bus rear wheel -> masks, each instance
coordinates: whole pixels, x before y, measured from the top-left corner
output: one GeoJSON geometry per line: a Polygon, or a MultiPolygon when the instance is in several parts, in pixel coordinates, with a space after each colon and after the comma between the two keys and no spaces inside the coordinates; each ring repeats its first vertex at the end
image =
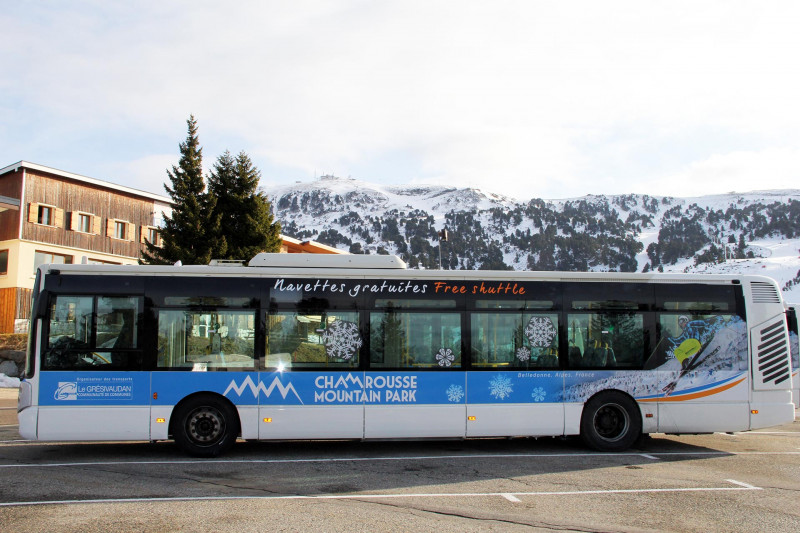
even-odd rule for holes
{"type": "Polygon", "coordinates": [[[615,391],[608,391],[597,394],[585,404],[581,421],[581,437],[588,446],[598,451],[615,452],[626,450],[634,444],[641,435],[642,424],[640,411],[635,401],[625,394],[615,391]]]}
{"type": "Polygon", "coordinates": [[[175,424],[173,428],[173,434],[176,444],[188,454],[199,457],[215,457],[231,448],[235,442],[239,432],[238,415],[236,411],[226,400],[210,395],[205,395],[191,399],[177,408],[173,416],[175,424]]]}

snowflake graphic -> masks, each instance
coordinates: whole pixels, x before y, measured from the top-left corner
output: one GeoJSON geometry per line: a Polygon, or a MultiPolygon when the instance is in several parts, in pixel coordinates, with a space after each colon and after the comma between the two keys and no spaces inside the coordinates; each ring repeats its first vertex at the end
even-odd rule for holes
{"type": "Polygon", "coordinates": [[[453,402],[460,402],[464,396],[464,390],[462,386],[454,384],[451,384],[446,391],[448,401],[453,402]]]}
{"type": "Polygon", "coordinates": [[[546,317],[538,317],[534,316],[530,320],[524,332],[533,347],[549,347],[556,335],[556,330],[550,318],[546,317]]]}
{"type": "Polygon", "coordinates": [[[328,327],[322,336],[322,341],[325,346],[327,355],[331,359],[340,359],[347,360],[351,359],[362,345],[362,341],[358,329],[358,325],[352,322],[335,320],[328,327]]]}
{"type": "Polygon", "coordinates": [[[513,391],[513,387],[510,378],[501,375],[497,375],[491,380],[489,385],[490,393],[493,397],[503,400],[509,397],[513,391]]]}
{"type": "Polygon", "coordinates": [[[529,348],[525,347],[522,347],[517,350],[516,355],[517,359],[520,361],[524,362],[529,360],[531,356],[531,352],[529,348]]]}
{"type": "Polygon", "coordinates": [[[452,349],[446,348],[441,348],[435,357],[437,361],[439,366],[444,367],[450,367],[455,359],[452,349]]]}
{"type": "Polygon", "coordinates": [[[541,387],[535,387],[532,392],[531,396],[535,402],[541,402],[545,399],[546,395],[546,391],[541,387]]]}

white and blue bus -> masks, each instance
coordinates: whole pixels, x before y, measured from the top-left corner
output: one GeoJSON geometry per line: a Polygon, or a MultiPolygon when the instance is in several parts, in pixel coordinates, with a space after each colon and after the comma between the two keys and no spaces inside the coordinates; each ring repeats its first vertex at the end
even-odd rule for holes
{"type": "Polygon", "coordinates": [[[780,292],[773,279],[754,276],[700,276],[656,274],[407,270],[395,256],[260,254],[246,265],[169,266],[47,265],[40,267],[35,286],[26,377],[20,387],[19,413],[20,435],[30,440],[173,440],[190,455],[217,456],[238,440],[452,438],[580,435],[590,447],[606,451],[626,450],[643,434],[741,431],[787,423],[794,419],[788,325],[780,292]]]}

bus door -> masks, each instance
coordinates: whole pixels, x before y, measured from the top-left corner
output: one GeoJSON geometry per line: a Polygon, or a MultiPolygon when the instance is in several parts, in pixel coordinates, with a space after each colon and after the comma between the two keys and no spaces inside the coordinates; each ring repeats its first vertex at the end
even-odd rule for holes
{"type": "MultiPolygon", "coordinates": [[[[564,404],[560,401],[564,383],[563,372],[558,372],[559,316],[555,311],[528,309],[518,302],[478,301],[475,310],[469,316],[471,344],[471,372],[467,373],[468,411],[467,437],[478,437],[513,435],[559,435],[564,433],[564,404]]],[[[540,303],[546,309],[552,307],[552,301],[540,303]]]]}
{"type": "Polygon", "coordinates": [[[43,322],[40,350],[39,394],[38,439],[45,440],[145,440],[150,439],[150,374],[143,371],[142,327],[143,297],[139,295],[108,295],[54,294],[50,296],[48,313],[43,322]]]}
{"type": "Polygon", "coordinates": [[[266,317],[267,331],[265,371],[260,374],[259,440],[285,439],[361,439],[364,435],[364,372],[359,370],[362,340],[359,328],[359,315],[357,311],[316,304],[300,304],[272,310],[266,317]]]}
{"type": "MultiPolygon", "coordinates": [[[[461,313],[456,311],[422,310],[415,311],[402,309],[402,300],[397,308],[378,301],[376,306],[383,309],[369,313],[370,349],[370,370],[365,377],[364,438],[464,437],[466,433],[466,383],[462,363],[462,348],[461,313]]],[[[418,307],[435,303],[414,301],[408,305],[418,307]]]]}

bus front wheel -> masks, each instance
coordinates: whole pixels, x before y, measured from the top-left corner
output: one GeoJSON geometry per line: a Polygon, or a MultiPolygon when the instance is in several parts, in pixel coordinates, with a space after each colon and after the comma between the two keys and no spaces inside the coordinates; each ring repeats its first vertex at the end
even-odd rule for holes
{"type": "Polygon", "coordinates": [[[597,394],[585,404],[581,421],[581,437],[588,446],[599,451],[614,452],[626,450],[634,444],[641,435],[642,424],[640,411],[635,401],[625,394],[615,391],[608,391],[597,394]]]}
{"type": "Polygon", "coordinates": [[[210,395],[203,395],[189,400],[177,408],[173,416],[175,423],[173,430],[175,443],[188,454],[199,457],[215,457],[231,448],[235,442],[239,432],[238,415],[235,409],[226,400],[210,395]]]}

